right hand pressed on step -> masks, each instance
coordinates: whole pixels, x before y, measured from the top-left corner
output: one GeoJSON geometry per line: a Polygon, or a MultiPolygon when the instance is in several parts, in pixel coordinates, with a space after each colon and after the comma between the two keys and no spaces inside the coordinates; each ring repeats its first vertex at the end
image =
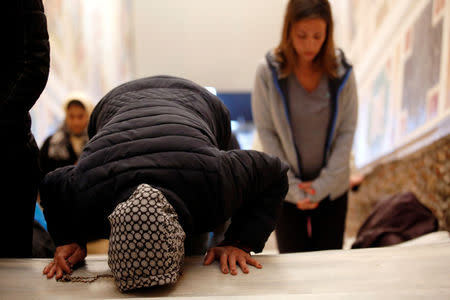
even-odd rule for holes
{"type": "Polygon", "coordinates": [[[248,265],[251,265],[261,270],[262,265],[247,252],[239,248],[232,246],[217,246],[209,249],[204,259],[204,265],[208,265],[212,264],[215,260],[219,261],[222,273],[227,274],[236,275],[238,274],[236,265],[237,263],[245,274],[249,273],[248,265]]]}

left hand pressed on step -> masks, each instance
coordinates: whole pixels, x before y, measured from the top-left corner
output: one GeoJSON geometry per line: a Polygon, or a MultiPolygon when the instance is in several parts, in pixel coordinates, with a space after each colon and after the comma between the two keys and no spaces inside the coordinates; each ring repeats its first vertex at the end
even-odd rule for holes
{"type": "Polygon", "coordinates": [[[71,273],[73,266],[84,260],[87,254],[86,246],[81,246],[75,242],[71,244],[63,245],[56,248],[53,261],[52,261],[44,268],[43,272],[50,280],[54,275],[56,279],[60,279],[64,273],[71,273]]]}
{"type": "Polygon", "coordinates": [[[221,246],[219,247],[210,248],[207,253],[204,260],[204,265],[209,265],[216,260],[219,260],[221,269],[224,274],[228,274],[229,272],[233,275],[237,275],[237,268],[236,263],[238,264],[244,273],[249,273],[248,265],[251,265],[261,270],[262,266],[258,261],[251,257],[251,255],[243,250],[233,246],[221,246]]]}

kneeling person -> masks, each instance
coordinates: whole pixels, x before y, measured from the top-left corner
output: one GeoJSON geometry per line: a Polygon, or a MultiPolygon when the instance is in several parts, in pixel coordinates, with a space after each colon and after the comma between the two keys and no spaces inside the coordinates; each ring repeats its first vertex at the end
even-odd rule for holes
{"type": "Polygon", "coordinates": [[[220,257],[221,270],[225,273],[237,274],[236,262],[246,274],[249,265],[262,267],[249,253],[260,252],[275,226],[282,202],[287,192],[287,165],[276,158],[260,152],[248,150],[227,150],[231,136],[229,112],[221,101],[205,89],[188,80],[166,76],[156,76],[129,82],[114,89],[99,102],[92,113],[88,129],[90,138],[81,155],[77,165],[61,168],[47,175],[40,186],[41,199],[49,231],[58,247],[53,261],[43,271],[49,277],[60,278],[86,256],[86,242],[101,238],[110,238],[109,264],[121,290],[176,282],[184,256],[191,253],[189,237],[199,233],[210,232],[231,218],[231,223],[226,232],[224,242],[208,250],[204,263],[209,264],[220,257]]]}

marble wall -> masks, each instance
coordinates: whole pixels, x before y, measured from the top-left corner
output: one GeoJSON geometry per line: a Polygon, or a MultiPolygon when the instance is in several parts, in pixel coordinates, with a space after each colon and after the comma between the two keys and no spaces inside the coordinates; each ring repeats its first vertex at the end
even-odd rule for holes
{"type": "Polygon", "coordinates": [[[378,165],[372,172],[368,174],[357,192],[350,192],[346,234],[347,237],[354,237],[361,225],[370,213],[378,199],[394,194],[409,191],[413,192],[417,196],[418,200],[432,211],[439,221],[439,225],[440,229],[450,231],[450,135],[436,141],[430,145],[401,159],[378,165]]]}
{"type": "Polygon", "coordinates": [[[412,190],[424,205],[431,209],[438,219],[440,229],[450,230],[450,104],[450,0],[346,0],[349,4],[351,22],[347,22],[349,31],[347,48],[357,75],[359,99],[359,115],[358,126],[353,150],[355,155],[356,166],[367,177],[358,192],[351,192],[347,222],[347,238],[355,236],[360,226],[370,213],[377,200],[390,195],[412,190]]]}

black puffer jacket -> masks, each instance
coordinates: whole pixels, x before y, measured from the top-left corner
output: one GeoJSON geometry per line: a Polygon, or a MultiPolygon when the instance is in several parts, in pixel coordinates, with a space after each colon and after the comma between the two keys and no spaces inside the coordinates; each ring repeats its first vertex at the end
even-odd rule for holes
{"type": "Polygon", "coordinates": [[[242,150],[224,151],[230,142],[231,129],[228,111],[219,99],[201,87],[187,80],[164,76],[159,76],[134,81],[115,88],[102,99],[93,111],[89,126],[90,139],[83,152],[77,165],[59,169],[46,176],[41,187],[41,197],[49,230],[58,245],[75,241],[82,242],[101,237],[107,238],[109,234],[108,216],[117,204],[127,199],[139,184],[147,183],[161,190],[177,211],[182,225],[187,233],[211,231],[232,216],[232,222],[226,235],[226,240],[248,247],[257,252],[262,250],[264,244],[274,227],[281,203],[287,191],[287,166],[278,159],[259,152],[242,150]]]}
{"type": "Polygon", "coordinates": [[[31,120],[29,112],[38,99],[46,84],[49,72],[50,57],[49,56],[50,46],[42,0],[15,0],[2,2],[2,53],[0,96],[0,169],[3,176],[0,181],[1,201],[2,211],[6,212],[0,219],[0,235],[2,239],[2,246],[0,250],[0,257],[29,257],[32,253],[32,240],[34,213],[38,187],[41,176],[38,163],[38,148],[31,130],[31,120]]]}
{"type": "Polygon", "coordinates": [[[18,0],[7,2],[5,16],[8,28],[3,31],[4,35],[3,39],[7,42],[7,46],[3,47],[4,55],[4,62],[2,73],[7,75],[2,80],[2,87],[0,91],[0,136],[4,142],[5,137],[13,142],[18,143],[23,147],[22,142],[32,143],[35,148],[35,143],[30,131],[31,123],[29,111],[38,99],[46,84],[49,72],[49,45],[45,14],[41,0],[18,0]]]}

